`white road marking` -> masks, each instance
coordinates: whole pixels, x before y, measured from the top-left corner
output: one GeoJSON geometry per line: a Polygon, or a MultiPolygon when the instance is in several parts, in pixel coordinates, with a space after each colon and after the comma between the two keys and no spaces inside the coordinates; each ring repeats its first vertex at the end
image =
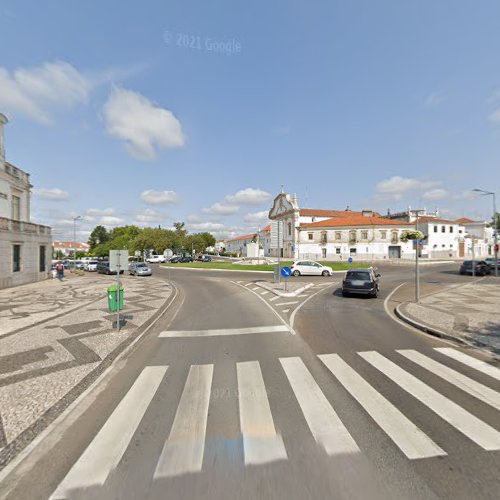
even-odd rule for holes
{"type": "Polygon", "coordinates": [[[428,370],[434,374],[442,378],[449,383],[452,384],[476,398],[493,407],[500,411],[500,393],[432,359],[414,350],[398,350],[398,352],[415,363],[428,370]]]}
{"type": "Polygon", "coordinates": [[[265,295],[271,293],[267,290],[266,290],[262,292],[261,291],[260,295],[265,295]]]}
{"type": "Polygon", "coordinates": [[[477,370],[494,378],[500,381],[500,369],[489,364],[483,361],[477,359],[462,352],[452,348],[435,348],[435,350],[451,358],[477,370]]]}
{"type": "Polygon", "coordinates": [[[275,296],[269,299],[271,302],[272,302],[279,299],[280,298],[282,297],[279,296],[275,296]]]}
{"type": "Polygon", "coordinates": [[[272,325],[270,326],[254,327],[234,329],[216,329],[206,330],[168,331],[164,331],[159,334],[159,337],[164,338],[187,337],[200,337],[223,336],[264,333],[283,332],[290,332],[290,328],[285,325],[272,325]]]}
{"type": "Polygon", "coordinates": [[[300,301],[289,301],[291,302],[278,303],[274,305],[278,307],[284,306],[296,304],[300,301]]]}
{"type": "Polygon", "coordinates": [[[285,309],[281,311],[284,313],[287,313],[291,310],[289,309],[285,309]]]}
{"type": "Polygon", "coordinates": [[[167,366],[151,366],[144,369],[93,440],[70,470],[64,479],[50,498],[52,500],[69,498],[71,490],[102,486],[111,472],[117,467],[160,384],[168,368],[167,366]]]}
{"type": "Polygon", "coordinates": [[[297,296],[303,298],[308,296],[310,294],[302,294],[297,296]]]}
{"type": "Polygon", "coordinates": [[[246,287],[254,285],[254,283],[252,282],[248,282],[250,283],[247,283],[243,286],[247,286],[246,287]]]}
{"type": "Polygon", "coordinates": [[[154,478],[170,477],[192,472],[198,472],[202,470],[206,430],[213,372],[213,364],[205,365],[192,365],[190,369],[168,439],[165,443],[154,474],[154,478]]]}
{"type": "Polygon", "coordinates": [[[266,463],[279,460],[287,460],[287,455],[282,438],[276,433],[264,382],[258,360],[237,363],[238,394],[239,400],[240,427],[243,435],[244,457],[246,465],[266,463]]]}
{"type": "Polygon", "coordinates": [[[337,354],[318,355],[320,359],[345,388],[394,442],[409,459],[418,459],[446,455],[446,453],[392,404],[379,393],[354,370],[337,354]]]}
{"type": "Polygon", "coordinates": [[[351,453],[357,453],[361,451],[324,395],[301,359],[297,357],[290,358],[280,358],[280,361],[303,413],[307,423],[317,443],[323,447],[328,455],[351,453]]]}
{"type": "Polygon", "coordinates": [[[383,373],[394,382],[437,414],[442,418],[484,449],[489,450],[500,450],[500,433],[493,428],[433,389],[383,356],[374,351],[357,353],[369,363],[383,373]]]}
{"type": "Polygon", "coordinates": [[[260,287],[256,287],[251,289],[254,290],[252,291],[258,292],[262,289],[260,287]]]}

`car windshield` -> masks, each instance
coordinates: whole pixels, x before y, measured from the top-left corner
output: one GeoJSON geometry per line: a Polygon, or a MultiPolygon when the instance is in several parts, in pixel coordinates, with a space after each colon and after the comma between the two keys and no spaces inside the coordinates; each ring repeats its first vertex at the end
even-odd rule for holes
{"type": "Polygon", "coordinates": [[[354,280],[370,280],[370,274],[367,272],[359,271],[354,271],[352,272],[348,272],[347,275],[347,279],[354,280]]]}

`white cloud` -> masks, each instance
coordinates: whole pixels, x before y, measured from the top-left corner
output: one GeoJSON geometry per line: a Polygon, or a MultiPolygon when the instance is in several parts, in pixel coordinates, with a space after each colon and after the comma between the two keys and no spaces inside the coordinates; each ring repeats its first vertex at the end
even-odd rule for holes
{"type": "Polygon", "coordinates": [[[106,226],[117,226],[122,224],[125,222],[122,218],[114,216],[103,216],[99,219],[99,223],[106,226]]]}
{"type": "Polygon", "coordinates": [[[427,201],[436,201],[444,199],[448,197],[449,197],[449,193],[445,189],[439,188],[427,191],[422,195],[422,198],[427,201]]]}
{"type": "Polygon", "coordinates": [[[244,216],[244,222],[247,223],[261,223],[266,222],[267,224],[268,219],[268,215],[269,211],[265,210],[266,211],[261,211],[257,212],[249,213],[244,216]]]}
{"type": "Polygon", "coordinates": [[[44,188],[33,189],[33,192],[37,197],[48,200],[55,201],[66,201],[69,197],[69,193],[58,188],[52,188],[50,189],[44,188]]]}
{"type": "Polygon", "coordinates": [[[433,181],[426,181],[414,178],[406,178],[399,176],[394,176],[379,182],[376,186],[376,192],[384,194],[400,194],[411,190],[420,189],[429,189],[437,186],[441,183],[433,181]]]}
{"type": "Polygon", "coordinates": [[[116,209],[112,208],[100,209],[94,208],[90,208],[85,211],[85,213],[89,216],[109,216],[114,215],[116,209]]]}
{"type": "Polygon", "coordinates": [[[128,151],[137,158],[145,160],[152,160],[156,158],[158,149],[180,147],[184,145],[185,139],[179,120],[169,110],[158,107],[145,97],[139,93],[114,86],[108,99],[103,108],[103,114],[106,125],[107,133],[119,139],[125,141],[128,151]]]}
{"type": "Polygon", "coordinates": [[[273,196],[271,194],[260,189],[248,188],[236,192],[234,195],[227,195],[224,200],[229,204],[236,204],[259,205],[266,202],[271,200],[273,196]]]}
{"type": "Polygon", "coordinates": [[[426,97],[425,102],[425,106],[430,107],[436,106],[437,105],[446,99],[446,96],[441,92],[432,92],[426,97]]]}
{"type": "Polygon", "coordinates": [[[206,231],[221,231],[225,229],[225,225],[221,223],[205,222],[201,223],[193,223],[188,226],[190,230],[197,231],[205,232],[206,231]]]}
{"type": "Polygon", "coordinates": [[[136,214],[135,219],[137,222],[142,224],[147,223],[159,222],[163,221],[166,217],[162,214],[152,209],[148,208],[136,214]]]}
{"type": "Polygon", "coordinates": [[[177,194],[173,191],[164,191],[146,190],[141,193],[140,198],[144,203],[152,205],[162,205],[173,204],[177,202],[177,194]]]}
{"type": "Polygon", "coordinates": [[[498,108],[492,113],[491,113],[489,117],[490,121],[494,122],[495,123],[499,123],[500,125],[500,108],[498,108]]]}
{"type": "Polygon", "coordinates": [[[78,70],[68,63],[63,61],[47,62],[39,66],[27,68],[19,68],[11,72],[0,66],[0,109],[8,114],[23,114],[42,124],[51,124],[50,114],[53,109],[61,107],[70,108],[76,105],[87,101],[90,88],[90,83],[78,70]]]}
{"type": "Polygon", "coordinates": [[[468,200],[472,200],[476,198],[477,198],[477,193],[471,190],[465,190],[461,192],[456,194],[452,195],[453,200],[461,201],[468,200]]]}
{"type": "Polygon", "coordinates": [[[239,210],[239,206],[230,204],[218,203],[214,203],[211,207],[207,208],[203,208],[202,211],[204,213],[216,215],[221,215],[225,216],[237,214],[239,210]]]}
{"type": "Polygon", "coordinates": [[[186,221],[189,223],[198,223],[202,222],[202,221],[201,217],[195,214],[191,214],[186,217],[186,221]]]}

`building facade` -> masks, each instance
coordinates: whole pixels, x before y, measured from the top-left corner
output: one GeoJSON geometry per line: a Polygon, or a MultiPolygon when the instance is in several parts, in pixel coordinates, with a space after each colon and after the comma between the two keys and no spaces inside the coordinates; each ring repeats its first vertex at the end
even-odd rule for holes
{"type": "Polygon", "coordinates": [[[54,241],[52,245],[53,253],[54,256],[61,252],[64,257],[73,257],[74,252],[79,253],[86,253],[89,251],[90,247],[88,244],[80,242],[64,242],[54,241]]]}
{"type": "Polygon", "coordinates": [[[4,288],[42,280],[48,278],[51,262],[51,227],[30,223],[30,206],[31,186],[28,174],[22,170],[6,161],[4,143],[4,126],[8,121],[6,117],[0,113],[0,288],[4,288]]]}

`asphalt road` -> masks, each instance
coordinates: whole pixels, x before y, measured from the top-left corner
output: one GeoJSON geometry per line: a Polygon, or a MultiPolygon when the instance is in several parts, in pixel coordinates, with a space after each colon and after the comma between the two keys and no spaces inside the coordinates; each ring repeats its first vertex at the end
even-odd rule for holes
{"type": "MultiPolygon", "coordinates": [[[[135,348],[52,434],[5,481],[9,499],[62,498],[129,499],[260,498],[264,499],[387,498],[497,499],[500,488],[500,371],[486,364],[472,369],[469,357],[460,361],[449,356],[463,353],[483,361],[481,353],[467,351],[417,332],[395,321],[387,314],[385,300],[393,289],[413,277],[410,267],[382,267],[381,293],[378,299],[342,298],[338,290],[341,276],[297,279],[315,285],[295,299],[277,297],[254,284],[270,275],[157,269],[174,283],[179,294],[171,309],[135,348]]],[[[423,294],[442,283],[467,281],[472,278],[457,276],[454,265],[422,269],[423,294]]],[[[392,296],[393,303],[412,291],[406,286],[392,296]]]]}

